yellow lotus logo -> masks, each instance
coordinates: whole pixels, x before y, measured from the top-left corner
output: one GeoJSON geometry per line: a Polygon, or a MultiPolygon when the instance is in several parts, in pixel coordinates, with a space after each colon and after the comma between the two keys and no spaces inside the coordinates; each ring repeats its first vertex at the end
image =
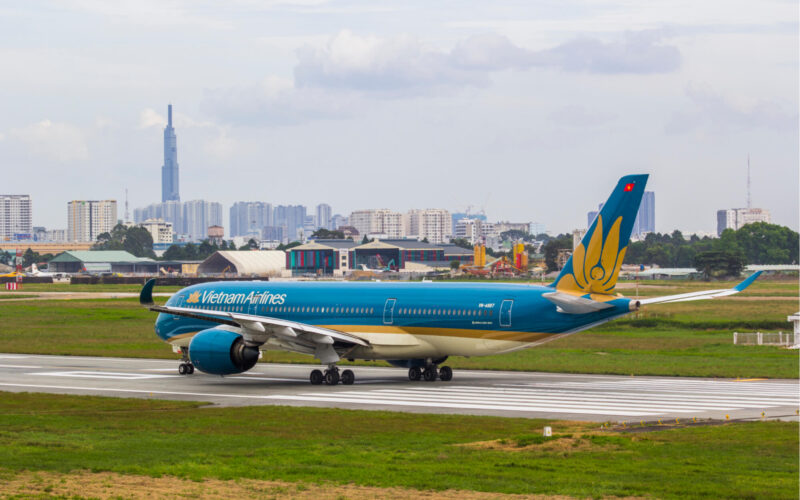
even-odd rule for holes
{"type": "Polygon", "coordinates": [[[575,250],[572,256],[572,274],[565,274],[555,287],[561,291],[606,294],[610,293],[615,287],[619,271],[623,261],[627,246],[619,250],[619,236],[622,217],[618,217],[614,222],[605,240],[602,242],[603,226],[602,216],[598,214],[597,223],[586,249],[582,242],[575,250]]]}
{"type": "Polygon", "coordinates": [[[198,291],[190,294],[186,301],[186,303],[190,303],[191,304],[195,303],[199,303],[200,299],[200,294],[202,294],[198,291]]]}

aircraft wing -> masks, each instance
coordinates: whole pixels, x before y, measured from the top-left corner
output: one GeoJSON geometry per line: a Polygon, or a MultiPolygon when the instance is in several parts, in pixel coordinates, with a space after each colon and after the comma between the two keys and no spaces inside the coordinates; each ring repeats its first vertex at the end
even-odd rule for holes
{"type": "Polygon", "coordinates": [[[368,346],[370,342],[344,332],[299,322],[264,316],[259,316],[232,312],[180,307],[155,305],[152,299],[152,290],[155,283],[155,278],[146,283],[140,294],[140,303],[152,311],[194,318],[242,328],[245,332],[246,339],[261,343],[271,336],[281,337],[286,340],[306,340],[318,345],[331,345],[335,342],[340,342],[355,346],[368,346]]]}
{"type": "Polygon", "coordinates": [[[640,299],[640,305],[689,301],[711,299],[732,295],[741,292],[753,283],[760,275],[762,271],[758,271],[734,287],[729,289],[723,289],[694,292],[687,293],[668,296],[640,299]]]}

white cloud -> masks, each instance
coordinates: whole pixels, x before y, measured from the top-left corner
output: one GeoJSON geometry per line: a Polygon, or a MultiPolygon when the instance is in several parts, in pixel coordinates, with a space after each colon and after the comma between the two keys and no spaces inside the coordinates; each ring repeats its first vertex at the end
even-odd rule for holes
{"type": "Polygon", "coordinates": [[[612,113],[587,109],[583,106],[577,105],[568,105],[560,108],[550,113],[549,118],[557,125],[572,127],[590,127],[599,126],[615,119],[616,115],[612,113]]]}
{"type": "Polygon", "coordinates": [[[73,125],[66,123],[54,122],[47,119],[25,127],[12,129],[9,133],[9,139],[23,145],[29,154],[60,162],[68,162],[88,159],[89,155],[84,133],[81,129],[73,125]]]}
{"type": "Polygon", "coordinates": [[[761,100],[750,102],[735,102],[725,97],[707,85],[690,84],[684,91],[691,105],[689,110],[674,113],[664,128],[669,134],[679,134],[699,129],[713,131],[720,131],[763,128],[787,132],[797,133],[798,125],[798,112],[790,106],[775,101],[761,100]]]}

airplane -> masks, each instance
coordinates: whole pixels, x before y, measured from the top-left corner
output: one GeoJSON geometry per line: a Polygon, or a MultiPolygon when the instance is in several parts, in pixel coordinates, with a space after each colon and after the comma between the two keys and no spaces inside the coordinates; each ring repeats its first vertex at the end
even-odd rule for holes
{"type": "Polygon", "coordinates": [[[155,279],[146,282],[140,294],[140,303],[158,314],[154,332],[183,356],[177,371],[184,376],[197,370],[216,375],[233,375],[253,368],[264,350],[282,350],[314,356],[327,370],[312,369],[309,379],[312,384],[352,384],[356,377],[350,368],[340,372],[337,364],[341,359],[385,360],[394,366],[407,368],[409,380],[450,381],[454,371],[443,363],[451,356],[480,356],[506,353],[528,348],[587,329],[636,311],[643,305],[717,298],[735,294],[747,288],[761,273],[755,273],[732,289],[695,292],[638,300],[623,297],[614,291],[648,175],[629,175],[621,178],[583,239],[551,285],[495,283],[283,282],[210,282],[187,287],[174,294],[163,306],[154,304],[152,295],[155,279]]]}
{"type": "Polygon", "coordinates": [[[62,273],[56,273],[44,271],[39,270],[37,264],[32,262],[29,272],[31,276],[38,277],[58,277],[62,276],[62,273]]]}

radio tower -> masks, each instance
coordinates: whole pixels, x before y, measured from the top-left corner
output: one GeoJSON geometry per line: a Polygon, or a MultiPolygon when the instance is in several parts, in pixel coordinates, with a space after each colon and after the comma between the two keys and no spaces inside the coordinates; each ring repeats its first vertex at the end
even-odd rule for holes
{"type": "Polygon", "coordinates": [[[748,152],[747,163],[747,208],[750,209],[751,207],[751,189],[750,166],[750,156],[748,152]]]}

